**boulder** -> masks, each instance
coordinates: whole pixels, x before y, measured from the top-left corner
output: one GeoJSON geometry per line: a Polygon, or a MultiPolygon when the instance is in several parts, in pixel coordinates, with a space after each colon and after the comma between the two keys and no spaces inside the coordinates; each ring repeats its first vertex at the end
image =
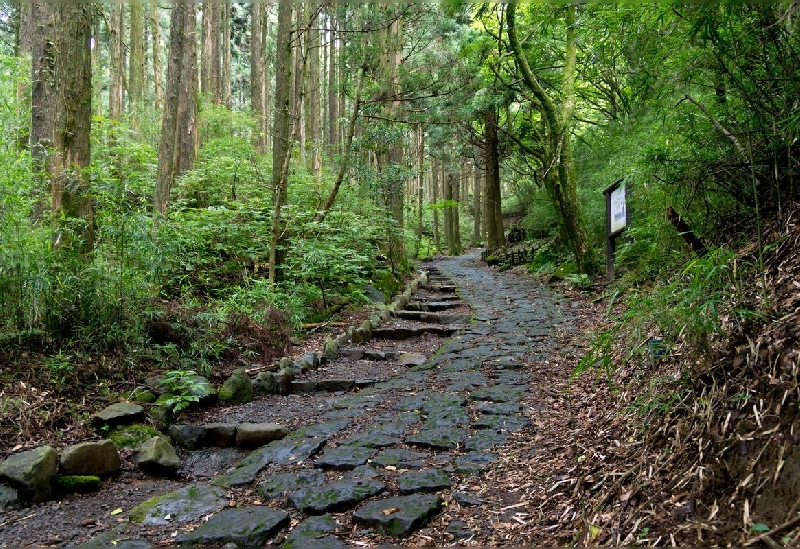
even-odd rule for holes
{"type": "Polygon", "coordinates": [[[236,369],[232,374],[225,382],[217,395],[221,403],[233,405],[243,404],[251,401],[253,396],[253,388],[251,380],[244,369],[236,369]]]}
{"type": "Polygon", "coordinates": [[[144,472],[162,475],[174,474],[180,466],[181,462],[171,444],[161,436],[157,436],[145,441],[140,448],[136,460],[138,467],[144,472]]]}
{"type": "Polygon", "coordinates": [[[91,420],[91,425],[96,428],[101,428],[105,426],[111,427],[118,425],[139,422],[144,419],[144,408],[140,405],[129,403],[116,403],[109,406],[92,416],[91,420]]]}
{"type": "Polygon", "coordinates": [[[339,345],[335,339],[327,338],[324,343],[322,356],[326,359],[332,361],[336,359],[338,355],[339,349],[339,345]]]}
{"type": "Polygon", "coordinates": [[[259,447],[272,441],[281,439],[289,434],[289,429],[284,426],[274,423],[244,423],[239,425],[236,434],[236,445],[242,447],[259,447]]]}
{"type": "Polygon", "coordinates": [[[38,448],[12,455],[0,464],[0,480],[17,490],[20,499],[24,501],[40,502],[49,500],[52,495],[52,484],[57,473],[58,454],[51,446],[43,446],[38,448]]]}
{"type": "Polygon", "coordinates": [[[291,384],[294,379],[294,370],[292,366],[288,368],[285,368],[274,374],[279,394],[283,395],[287,395],[291,393],[291,384]]]}
{"type": "Polygon", "coordinates": [[[275,374],[271,372],[259,372],[256,376],[252,383],[254,394],[262,394],[269,395],[278,393],[278,386],[275,374]]]}
{"type": "Polygon", "coordinates": [[[99,442],[86,442],[70,446],[64,449],[61,454],[61,466],[68,475],[92,475],[101,476],[118,471],[122,466],[116,445],[110,439],[99,442]]]}
{"type": "Polygon", "coordinates": [[[141,424],[133,424],[131,425],[121,426],[109,433],[107,438],[112,441],[118,449],[136,449],[145,441],[160,434],[155,428],[141,424]]]}

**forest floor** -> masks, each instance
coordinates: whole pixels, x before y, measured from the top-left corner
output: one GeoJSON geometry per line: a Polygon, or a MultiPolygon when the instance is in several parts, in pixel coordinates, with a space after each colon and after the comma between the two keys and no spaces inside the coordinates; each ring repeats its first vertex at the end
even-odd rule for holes
{"type": "MultiPolygon", "coordinates": [[[[285,492],[268,501],[257,485],[278,475],[323,470],[325,486],[346,479],[381,483],[383,493],[372,501],[403,494],[401,476],[427,471],[444,473],[450,485],[434,488],[440,499],[435,513],[402,537],[385,536],[353,518],[352,505],[330,511],[336,525],[327,546],[466,546],[719,544],[772,541],[761,528],[748,528],[764,515],[764,501],[740,501],[754,475],[738,477],[721,466],[703,463],[706,432],[717,433],[711,442],[728,445],[724,427],[699,424],[706,416],[684,413],[692,406],[684,391],[679,402],[666,379],[668,369],[643,375],[639,366],[615,371],[613,383],[595,369],[573,378],[572,373],[589,348],[591,332],[607,325],[606,304],[597,299],[599,288],[582,292],[566,284],[552,289],[520,268],[506,271],[485,267],[474,251],[456,258],[439,258],[422,266],[449,278],[463,302],[451,314],[472,316],[452,338],[429,335],[402,340],[374,339],[368,346],[382,351],[423,354],[427,359],[421,367],[407,369],[392,361],[367,362],[343,357],[308,375],[315,378],[368,377],[376,381],[375,386],[356,392],[261,397],[243,406],[203,408],[181,416],[182,423],[258,421],[280,423],[296,431],[304,442],[322,436],[323,449],[300,463],[267,464],[252,483],[227,488],[228,506],[244,508],[267,506],[289,514],[290,524],[271,537],[269,545],[281,545],[309,516],[291,504],[285,492]],[[329,451],[352,446],[364,434],[387,441],[373,445],[368,467],[325,467],[329,451]],[[414,459],[403,465],[379,465],[380,457],[388,451],[410,451],[414,459]],[[635,404],[649,394],[655,415],[635,410],[635,404]],[[440,443],[421,440],[426,431],[456,437],[440,443]],[[667,387],[659,393],[642,389],[655,379],[667,387]],[[741,523],[741,505],[755,513],[741,523]]],[[[183,465],[175,478],[149,478],[135,468],[132,452],[124,455],[123,469],[117,476],[105,480],[100,491],[0,513],[0,546],[35,545],[72,546],[88,541],[169,545],[199,526],[198,521],[143,525],[130,523],[128,512],[140,502],[191,484],[205,484],[227,473],[248,454],[235,448],[180,451],[183,465]]],[[[785,453],[760,450],[755,459],[778,476],[785,453]]],[[[320,349],[324,333],[316,333],[294,350],[320,349]]],[[[742,452],[756,453],[753,438],[740,437],[742,452]]],[[[773,520],[785,535],[798,525],[773,520]]],[[[392,328],[416,326],[415,322],[393,319],[392,328]]],[[[784,505],[795,492],[790,488],[776,496],[784,505]]],[[[366,316],[364,312],[351,315],[353,326],[366,316]]],[[[421,295],[421,299],[436,300],[437,295],[421,295]]]]}

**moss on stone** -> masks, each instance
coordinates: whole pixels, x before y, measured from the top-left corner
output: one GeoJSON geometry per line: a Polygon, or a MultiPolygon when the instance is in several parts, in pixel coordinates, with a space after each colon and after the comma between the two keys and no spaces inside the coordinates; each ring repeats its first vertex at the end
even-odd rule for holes
{"type": "Polygon", "coordinates": [[[157,397],[152,391],[139,387],[133,391],[130,395],[129,400],[134,402],[143,403],[152,403],[156,401],[157,397]]]}
{"type": "Polygon", "coordinates": [[[170,493],[157,496],[145,501],[131,509],[129,516],[129,521],[136,523],[142,523],[148,515],[149,511],[154,508],[163,500],[167,498],[173,494],[170,493]]]}
{"type": "Polygon", "coordinates": [[[100,489],[101,482],[99,476],[87,475],[67,475],[65,476],[60,476],[56,478],[56,485],[60,493],[67,494],[79,492],[81,493],[95,491],[100,489]]]}
{"type": "Polygon", "coordinates": [[[122,426],[112,431],[108,434],[107,438],[113,441],[119,449],[127,448],[134,449],[138,448],[143,442],[152,438],[160,435],[159,431],[150,426],[139,424],[133,424],[122,426]]]}

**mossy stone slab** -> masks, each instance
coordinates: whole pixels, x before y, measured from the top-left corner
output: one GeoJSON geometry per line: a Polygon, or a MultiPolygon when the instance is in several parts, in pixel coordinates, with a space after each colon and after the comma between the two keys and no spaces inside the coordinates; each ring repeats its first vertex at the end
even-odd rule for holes
{"type": "Polygon", "coordinates": [[[386,535],[400,537],[407,537],[422,527],[436,514],[440,511],[443,503],[442,498],[433,494],[401,496],[370,502],[357,509],[353,514],[353,520],[371,527],[386,535]]]}
{"type": "Polygon", "coordinates": [[[288,495],[288,501],[291,506],[307,514],[321,514],[346,510],[366,499],[384,491],[386,487],[383,483],[370,479],[360,478],[351,480],[341,480],[318,487],[297,490],[288,495]]]}
{"type": "Polygon", "coordinates": [[[148,525],[163,525],[199,521],[202,516],[219,511],[228,505],[228,498],[225,490],[219,487],[203,484],[192,484],[175,491],[148,500],[133,508],[130,512],[129,517],[132,522],[148,525]]]}
{"type": "Polygon", "coordinates": [[[180,535],[176,540],[179,545],[223,545],[232,543],[240,547],[254,547],[264,545],[289,523],[290,519],[287,513],[264,506],[252,506],[242,508],[226,509],[214,514],[209,520],[193,531],[180,535]]]}
{"type": "Polygon", "coordinates": [[[448,489],[452,486],[451,480],[444,471],[437,469],[430,469],[422,471],[417,471],[401,474],[398,479],[398,487],[401,493],[406,495],[423,492],[433,492],[448,489]]]}
{"type": "Polygon", "coordinates": [[[292,531],[280,549],[294,549],[340,547],[345,547],[347,546],[332,534],[341,526],[334,518],[329,515],[311,516],[296,526],[292,531]]]}
{"type": "Polygon", "coordinates": [[[325,438],[320,439],[279,440],[253,451],[238,464],[234,470],[218,477],[211,482],[216,486],[239,486],[252,483],[257,475],[269,463],[288,464],[298,463],[306,460],[319,451],[325,443],[325,438]]]}
{"type": "Polygon", "coordinates": [[[284,473],[270,476],[265,479],[258,486],[258,491],[262,498],[269,499],[279,497],[285,493],[312,486],[319,486],[325,483],[326,479],[325,474],[321,471],[315,469],[301,471],[297,473],[284,473]]]}
{"type": "Polygon", "coordinates": [[[410,435],[405,438],[406,443],[422,447],[428,447],[436,449],[449,450],[454,449],[467,438],[467,431],[463,429],[447,428],[434,428],[432,429],[424,429],[415,434],[410,435]]]}
{"type": "Polygon", "coordinates": [[[314,466],[325,469],[342,470],[349,470],[366,463],[368,459],[375,454],[375,449],[370,447],[364,446],[348,445],[346,446],[341,446],[327,450],[320,457],[316,459],[314,466]]]}

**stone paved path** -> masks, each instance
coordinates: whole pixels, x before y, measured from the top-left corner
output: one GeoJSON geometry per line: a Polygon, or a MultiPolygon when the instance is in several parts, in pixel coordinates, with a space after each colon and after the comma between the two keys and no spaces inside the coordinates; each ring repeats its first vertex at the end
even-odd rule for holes
{"type": "Polygon", "coordinates": [[[361,390],[327,398],[325,421],[307,425],[248,454],[203,453],[206,460],[230,460],[233,465],[224,474],[205,479],[130,511],[130,520],[93,538],[87,546],[144,547],[149,544],[148,528],[168,524],[175,529],[178,544],[235,544],[242,546],[278,543],[288,547],[344,546],[337,533],[348,527],[374,533],[380,543],[396,543],[427,525],[440,511],[445,501],[455,501],[462,505],[480,505],[480,500],[468,491],[464,478],[479,474],[498,456],[509,433],[527,427],[532,410],[523,410],[520,399],[536,381],[530,365],[545,358],[558,343],[555,330],[569,330],[569,308],[559,296],[527,279],[488,270],[478,262],[478,253],[443,259],[422,266],[430,272],[426,299],[414,301],[397,317],[437,321],[460,297],[473,308],[472,322],[447,326],[459,329],[432,357],[390,379],[361,390]],[[257,491],[261,505],[228,506],[237,490],[257,491]],[[200,527],[188,532],[180,526],[200,523],[200,527]]]}

